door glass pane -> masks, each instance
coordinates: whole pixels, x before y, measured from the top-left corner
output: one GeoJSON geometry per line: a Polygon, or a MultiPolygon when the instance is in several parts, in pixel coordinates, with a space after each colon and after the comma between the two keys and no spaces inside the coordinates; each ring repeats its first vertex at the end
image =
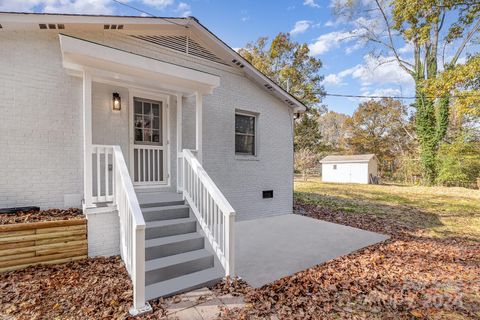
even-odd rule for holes
{"type": "Polygon", "coordinates": [[[151,113],[151,104],[146,102],[144,102],[144,114],[146,115],[150,115],[151,113]]]}
{"type": "Polygon", "coordinates": [[[144,115],[143,120],[143,124],[144,128],[151,128],[151,117],[148,115],[144,115]]]}
{"type": "Polygon", "coordinates": [[[134,132],[135,138],[135,142],[142,142],[143,140],[143,138],[142,129],[135,129],[135,134],[134,132]]]}
{"type": "Polygon", "coordinates": [[[151,142],[152,140],[152,130],[150,129],[144,129],[143,141],[146,142],[151,142]]]}
{"type": "Polygon", "coordinates": [[[154,116],[159,116],[159,105],[157,104],[152,104],[152,112],[154,116]]]}
{"type": "Polygon", "coordinates": [[[135,127],[138,128],[142,128],[143,123],[143,119],[142,115],[135,115],[135,127]]]}
{"type": "Polygon", "coordinates": [[[159,130],[153,130],[152,141],[157,143],[160,142],[160,135],[159,130]]]}
{"type": "Polygon", "coordinates": [[[153,120],[153,127],[151,128],[156,129],[160,129],[159,117],[154,117],[153,120]]]}
{"type": "Polygon", "coordinates": [[[143,113],[142,110],[142,102],[137,100],[135,100],[134,103],[134,113],[138,114],[142,114],[143,113]]]}

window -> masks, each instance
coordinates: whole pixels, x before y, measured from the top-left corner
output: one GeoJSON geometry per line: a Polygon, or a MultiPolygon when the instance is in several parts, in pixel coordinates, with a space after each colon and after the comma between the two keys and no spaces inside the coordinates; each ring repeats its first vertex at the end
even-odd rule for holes
{"type": "Polygon", "coordinates": [[[237,113],[235,116],[235,153],[239,155],[256,155],[256,116],[252,115],[245,114],[241,114],[237,113]]]}
{"type": "Polygon", "coordinates": [[[333,166],[334,171],[335,170],[337,169],[337,165],[335,163],[333,166]]]}
{"type": "Polygon", "coordinates": [[[135,143],[139,144],[162,145],[163,140],[162,133],[162,101],[153,101],[144,99],[134,98],[134,123],[135,127],[134,131],[135,143]]]}

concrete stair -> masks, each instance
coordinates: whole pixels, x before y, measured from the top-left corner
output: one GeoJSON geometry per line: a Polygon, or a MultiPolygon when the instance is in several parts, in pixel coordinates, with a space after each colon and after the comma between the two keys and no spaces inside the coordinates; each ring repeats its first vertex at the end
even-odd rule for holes
{"type": "Polygon", "coordinates": [[[170,296],[179,293],[214,284],[222,279],[224,271],[202,234],[194,216],[179,194],[166,192],[137,189],[137,194],[146,224],[145,237],[145,257],[146,261],[145,270],[146,298],[150,300],[158,297],[170,296]]]}

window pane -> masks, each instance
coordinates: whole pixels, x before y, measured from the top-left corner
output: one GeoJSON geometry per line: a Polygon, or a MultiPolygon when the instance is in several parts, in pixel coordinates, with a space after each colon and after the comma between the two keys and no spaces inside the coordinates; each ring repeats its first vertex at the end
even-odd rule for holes
{"type": "Polygon", "coordinates": [[[134,111],[136,114],[140,114],[144,113],[142,111],[142,102],[140,101],[135,100],[134,105],[134,111]]]}
{"type": "Polygon", "coordinates": [[[144,140],[143,139],[142,130],[140,129],[135,129],[135,140],[136,142],[140,142],[144,140]]]}
{"type": "Polygon", "coordinates": [[[238,115],[235,115],[235,132],[238,133],[243,133],[254,134],[255,128],[255,117],[251,116],[241,115],[236,114],[238,115]]]}
{"type": "Polygon", "coordinates": [[[235,138],[235,151],[236,153],[249,154],[254,155],[255,153],[255,145],[254,147],[255,140],[254,136],[236,135],[235,138]]]}

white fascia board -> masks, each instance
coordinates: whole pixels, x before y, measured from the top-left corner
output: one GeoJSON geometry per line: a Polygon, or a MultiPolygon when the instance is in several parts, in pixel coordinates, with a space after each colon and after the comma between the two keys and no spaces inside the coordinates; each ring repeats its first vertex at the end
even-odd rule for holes
{"type": "Polygon", "coordinates": [[[37,13],[24,13],[4,12],[0,12],[0,19],[4,24],[11,23],[49,23],[72,24],[97,24],[101,25],[105,24],[109,24],[150,25],[154,24],[157,25],[171,25],[173,22],[182,25],[186,25],[190,22],[188,18],[159,18],[135,16],[128,17],[128,16],[89,15],[73,14],[59,14],[37,13]]]}
{"type": "MultiPolygon", "coordinates": [[[[59,36],[63,59],[63,63],[65,68],[75,69],[79,67],[102,70],[108,72],[132,77],[155,80],[177,88],[189,88],[188,92],[193,92],[198,91],[204,93],[210,93],[212,90],[220,85],[220,77],[212,74],[135,54],[88,41],[60,34],[59,36]]],[[[185,90],[176,90],[181,91],[185,92],[185,90]]]]}
{"type": "Polygon", "coordinates": [[[192,19],[190,26],[194,27],[200,34],[196,35],[202,38],[202,37],[212,46],[219,48],[223,52],[222,56],[226,56],[229,62],[234,59],[241,62],[244,66],[243,69],[247,76],[256,82],[263,88],[265,84],[269,84],[274,89],[273,93],[280,99],[283,101],[297,113],[301,113],[306,111],[306,107],[299,101],[292,96],[254,67],[240,55],[222,41],[202,25],[196,21],[192,19]],[[294,105],[289,105],[285,100],[291,101],[294,105]]]}

